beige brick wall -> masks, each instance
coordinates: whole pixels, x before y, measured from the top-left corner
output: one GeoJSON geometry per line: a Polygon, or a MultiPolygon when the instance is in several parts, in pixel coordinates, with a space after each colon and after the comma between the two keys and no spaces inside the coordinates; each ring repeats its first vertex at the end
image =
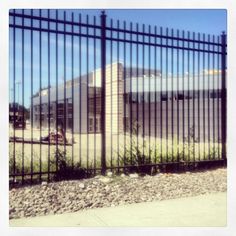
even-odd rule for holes
{"type": "MultiPolygon", "coordinates": [[[[106,68],[106,95],[105,93],[106,99],[105,97],[106,109],[105,113],[106,115],[106,133],[118,134],[119,133],[123,132],[123,109],[124,111],[123,104],[123,85],[124,87],[123,78],[123,65],[120,63],[115,62],[115,63],[107,65],[106,68]]],[[[97,70],[93,72],[93,81],[92,86],[96,86],[100,87],[101,85],[101,69],[97,69],[97,70]]]]}
{"type": "Polygon", "coordinates": [[[123,67],[121,63],[114,63],[106,66],[106,132],[108,133],[117,134],[123,132],[123,78],[123,67]]]}

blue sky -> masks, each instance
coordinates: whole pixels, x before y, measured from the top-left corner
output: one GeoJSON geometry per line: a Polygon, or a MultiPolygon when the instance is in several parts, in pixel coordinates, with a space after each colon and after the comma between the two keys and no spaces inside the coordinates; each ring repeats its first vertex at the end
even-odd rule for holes
{"type": "MultiPolygon", "coordinates": [[[[207,10],[199,9],[187,9],[180,10],[172,9],[160,9],[138,10],[137,9],[131,10],[125,10],[111,9],[109,10],[105,9],[109,21],[109,19],[131,22],[150,25],[160,27],[167,27],[176,29],[189,31],[193,32],[193,31],[202,33],[219,35],[223,31],[227,30],[226,23],[227,25],[227,11],[222,9],[207,10]]],[[[86,14],[99,16],[101,11],[102,10],[80,10],[81,14],[86,14]]]]}
{"type": "MultiPolygon", "coordinates": [[[[119,19],[121,27],[125,19],[127,27],[133,22],[135,28],[137,22],[141,30],[142,24],[146,24],[146,30],[150,24],[152,32],[155,26],[164,28],[162,32],[165,32],[165,27],[199,33],[198,32],[217,36],[226,31],[227,13],[225,10],[153,10],[106,10],[107,18],[107,24],[110,25],[110,20],[113,19],[114,27],[119,19]]],[[[33,80],[33,94],[39,90],[39,76],[40,72],[39,65],[39,36],[38,32],[34,32],[33,37],[33,63],[31,64],[31,55],[30,32],[25,30],[24,37],[24,71],[22,69],[22,33],[19,28],[16,32],[16,40],[15,44],[16,48],[15,67],[16,73],[15,80],[20,82],[18,92],[18,84],[15,88],[15,98],[17,103],[18,97],[21,104],[23,100],[26,107],[30,105],[31,83],[33,80]],[[22,87],[23,73],[24,72],[24,92],[22,87]],[[31,65],[33,74],[33,79],[31,82],[31,65]]],[[[94,49],[94,41],[89,38],[88,56],[89,66],[86,65],[87,43],[85,38],[81,39],[82,51],[82,66],[80,71],[78,66],[79,62],[78,56],[79,54],[78,37],[74,39],[74,66],[72,71],[71,51],[72,53],[72,38],[66,35],[66,41],[65,45],[66,51],[66,56],[64,56],[64,39],[61,34],[58,38],[58,82],[63,83],[64,79],[67,81],[79,75],[100,67],[100,42],[96,40],[96,44],[94,49]],[[64,58],[66,58],[66,64],[64,68],[64,58]],[[94,55],[96,56],[95,62],[94,55]]],[[[55,51],[56,45],[55,34],[50,34],[50,63],[48,60],[48,37],[47,33],[42,33],[42,63],[41,67],[42,83],[42,87],[48,87],[48,75],[50,75],[51,86],[54,86],[56,82],[55,51]]],[[[67,20],[71,19],[71,14],[73,11],[75,16],[74,20],[77,21],[80,13],[82,14],[82,22],[86,22],[86,16],[88,13],[90,24],[93,20],[93,16],[96,16],[97,25],[100,23],[100,18],[101,10],[66,10],[67,14],[67,20]]],[[[13,101],[13,39],[12,28],[10,31],[10,88],[10,100],[13,101]]],[[[121,44],[119,61],[123,61],[128,66],[136,66],[136,64],[130,60],[130,47],[128,44],[125,51],[121,44]],[[126,51],[126,57],[123,56],[126,51]]],[[[117,45],[108,43],[107,46],[109,49],[112,45],[113,61],[118,60],[117,55],[117,45]]],[[[154,69],[154,48],[151,48],[151,61],[150,66],[154,69]]],[[[148,60],[147,47],[145,47],[145,59],[144,66],[149,68],[148,60]]],[[[133,46],[132,51],[133,58],[136,58],[136,46],[133,46]]],[[[111,62],[111,55],[108,49],[107,62],[111,62]]],[[[59,19],[63,18],[63,11],[59,9],[59,19]]],[[[49,11],[53,19],[55,16],[55,10],[49,11]]],[[[170,66],[167,72],[164,64],[162,71],[170,73],[170,66]]],[[[142,47],[137,48],[140,52],[139,57],[141,58],[142,47]]],[[[187,69],[191,72],[192,66],[190,63],[190,68],[185,68],[184,74],[187,69]]],[[[47,11],[42,11],[42,16],[47,16],[47,11]]],[[[138,66],[142,66],[143,62],[139,59],[138,66]]],[[[201,70],[205,68],[201,61],[201,70]]],[[[160,50],[157,48],[157,54],[160,55],[160,50]]],[[[185,57],[185,67],[187,67],[186,56],[185,57]]],[[[163,52],[163,62],[166,55],[163,52]]],[[[173,62],[176,65],[176,56],[173,62]]],[[[20,19],[16,19],[16,22],[19,23],[20,19]]],[[[25,21],[25,24],[29,24],[30,22],[25,21]]],[[[210,65],[211,69],[216,66],[210,65]]],[[[29,13],[28,9],[25,14],[29,13]]],[[[161,66],[158,64],[157,69],[161,66]]],[[[34,14],[38,14],[37,10],[34,14]]]]}

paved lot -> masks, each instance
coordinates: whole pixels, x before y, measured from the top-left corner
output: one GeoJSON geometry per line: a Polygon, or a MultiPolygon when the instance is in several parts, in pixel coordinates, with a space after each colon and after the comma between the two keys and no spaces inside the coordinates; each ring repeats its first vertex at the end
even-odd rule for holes
{"type": "Polygon", "coordinates": [[[29,218],[25,218],[14,220],[10,220],[10,226],[21,227],[64,227],[68,226],[75,227],[163,227],[167,226],[170,227],[174,226],[217,227],[224,227],[227,223],[227,196],[225,192],[223,193],[217,193],[185,198],[169,200],[144,203],[140,203],[123,206],[87,210],[74,213],[67,213],[59,215],[52,215],[29,218]]]}

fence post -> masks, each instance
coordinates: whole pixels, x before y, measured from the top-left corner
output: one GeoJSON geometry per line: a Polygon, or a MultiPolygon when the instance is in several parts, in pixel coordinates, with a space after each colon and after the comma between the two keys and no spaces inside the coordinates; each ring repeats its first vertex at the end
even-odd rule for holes
{"type": "Polygon", "coordinates": [[[226,79],[226,35],[224,31],[221,36],[222,55],[221,62],[221,67],[222,85],[221,84],[222,88],[221,94],[222,92],[221,99],[221,119],[222,145],[222,159],[226,161],[226,153],[227,129],[227,98],[226,79]]]}
{"type": "Polygon", "coordinates": [[[106,109],[106,102],[105,98],[106,90],[106,16],[105,11],[102,11],[101,16],[101,143],[102,147],[101,154],[101,173],[104,175],[106,171],[106,127],[105,129],[106,123],[106,119],[105,115],[106,109]]]}

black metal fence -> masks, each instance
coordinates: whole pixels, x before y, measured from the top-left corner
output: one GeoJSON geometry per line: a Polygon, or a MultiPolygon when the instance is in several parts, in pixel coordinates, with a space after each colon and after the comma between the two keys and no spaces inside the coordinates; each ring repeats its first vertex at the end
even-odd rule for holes
{"type": "Polygon", "coordinates": [[[99,19],[59,10],[11,10],[9,14],[10,66],[10,89],[11,93],[9,107],[10,141],[10,179],[11,183],[59,179],[78,178],[98,172],[105,173],[109,168],[115,171],[144,172],[180,170],[188,168],[197,168],[207,162],[209,167],[217,163],[226,164],[226,35],[214,36],[135,24],[107,19],[103,11],[99,19]]]}

